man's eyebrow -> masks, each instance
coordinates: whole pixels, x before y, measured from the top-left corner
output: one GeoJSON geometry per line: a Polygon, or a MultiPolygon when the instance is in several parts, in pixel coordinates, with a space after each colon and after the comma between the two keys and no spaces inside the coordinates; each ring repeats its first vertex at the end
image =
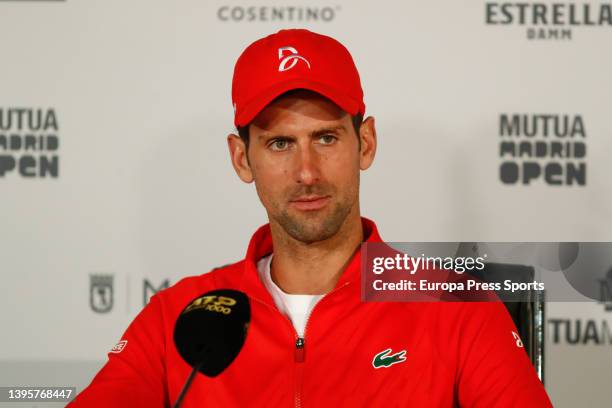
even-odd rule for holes
{"type": "Polygon", "coordinates": [[[343,131],[342,132],[346,131],[345,127],[342,125],[337,125],[337,126],[319,129],[316,130],[311,132],[309,136],[314,137],[326,134],[335,133],[339,133],[339,131],[343,131]]]}
{"type": "MultiPolygon", "coordinates": [[[[345,126],[341,125],[335,125],[337,126],[323,128],[312,131],[309,135],[312,138],[326,134],[336,134],[342,132],[346,132],[345,126]]],[[[293,139],[294,137],[293,135],[285,134],[281,134],[267,133],[267,132],[259,135],[258,139],[265,141],[273,139],[293,139]]]]}
{"type": "Polygon", "coordinates": [[[283,134],[267,133],[263,133],[258,136],[258,139],[264,141],[268,141],[274,139],[290,139],[294,136],[283,134]]]}

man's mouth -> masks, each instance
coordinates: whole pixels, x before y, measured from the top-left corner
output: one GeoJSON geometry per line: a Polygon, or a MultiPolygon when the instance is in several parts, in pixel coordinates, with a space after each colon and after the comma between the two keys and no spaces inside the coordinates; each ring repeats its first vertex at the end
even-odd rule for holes
{"type": "Polygon", "coordinates": [[[330,200],[330,196],[316,196],[312,195],[310,196],[305,196],[299,197],[290,201],[290,204],[292,207],[302,211],[311,211],[318,210],[326,206],[330,200]]]}

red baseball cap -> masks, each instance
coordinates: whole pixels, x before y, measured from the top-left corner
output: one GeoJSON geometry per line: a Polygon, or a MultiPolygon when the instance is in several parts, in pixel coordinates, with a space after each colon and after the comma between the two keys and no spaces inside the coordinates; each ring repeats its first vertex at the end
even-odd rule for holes
{"type": "Polygon", "coordinates": [[[278,96],[288,91],[296,89],[307,89],[318,93],[331,100],[350,115],[365,114],[362,89],[359,74],[348,50],[339,42],[333,38],[303,29],[286,29],[258,40],[246,48],[236,62],[232,84],[232,100],[235,112],[234,123],[237,127],[248,125],[262,109],[278,96]]]}

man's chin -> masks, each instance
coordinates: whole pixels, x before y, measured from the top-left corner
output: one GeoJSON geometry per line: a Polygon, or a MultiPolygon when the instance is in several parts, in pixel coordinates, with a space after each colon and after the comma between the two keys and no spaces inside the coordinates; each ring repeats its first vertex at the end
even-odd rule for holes
{"type": "Polygon", "coordinates": [[[321,229],[313,229],[304,228],[300,229],[295,229],[287,231],[287,232],[292,238],[305,244],[312,244],[318,242],[324,241],[334,236],[335,232],[325,230],[321,229]]]}
{"type": "Polygon", "coordinates": [[[300,211],[300,214],[289,214],[279,217],[278,222],[288,235],[301,242],[308,244],[328,239],[334,236],[339,230],[345,217],[338,217],[339,214],[331,215],[326,211],[300,211]]]}

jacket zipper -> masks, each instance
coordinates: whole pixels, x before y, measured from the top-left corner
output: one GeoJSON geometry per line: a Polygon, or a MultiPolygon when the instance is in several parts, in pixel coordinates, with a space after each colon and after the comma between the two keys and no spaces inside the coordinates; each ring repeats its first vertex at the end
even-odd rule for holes
{"type": "Polygon", "coordinates": [[[294,391],[294,400],[296,408],[301,408],[301,391],[303,371],[303,363],[305,360],[305,340],[311,315],[323,300],[332,294],[349,285],[352,282],[345,282],[343,285],[336,288],[323,296],[315,305],[306,318],[306,322],[303,337],[300,337],[295,329],[290,319],[279,311],[277,307],[269,304],[263,300],[253,297],[251,298],[278,312],[282,315],[284,319],[290,326],[294,333],[295,345],[294,360],[296,368],[296,379],[294,391]]]}
{"type": "Polygon", "coordinates": [[[296,408],[301,408],[301,393],[303,373],[303,364],[305,360],[306,354],[305,346],[306,344],[305,340],[311,315],[314,311],[321,303],[327,297],[350,284],[350,282],[345,282],[343,285],[334,289],[330,292],[324,295],[314,306],[308,315],[306,319],[303,336],[299,337],[294,327],[295,339],[295,355],[294,359],[296,367],[296,379],[294,400],[296,408]]]}

